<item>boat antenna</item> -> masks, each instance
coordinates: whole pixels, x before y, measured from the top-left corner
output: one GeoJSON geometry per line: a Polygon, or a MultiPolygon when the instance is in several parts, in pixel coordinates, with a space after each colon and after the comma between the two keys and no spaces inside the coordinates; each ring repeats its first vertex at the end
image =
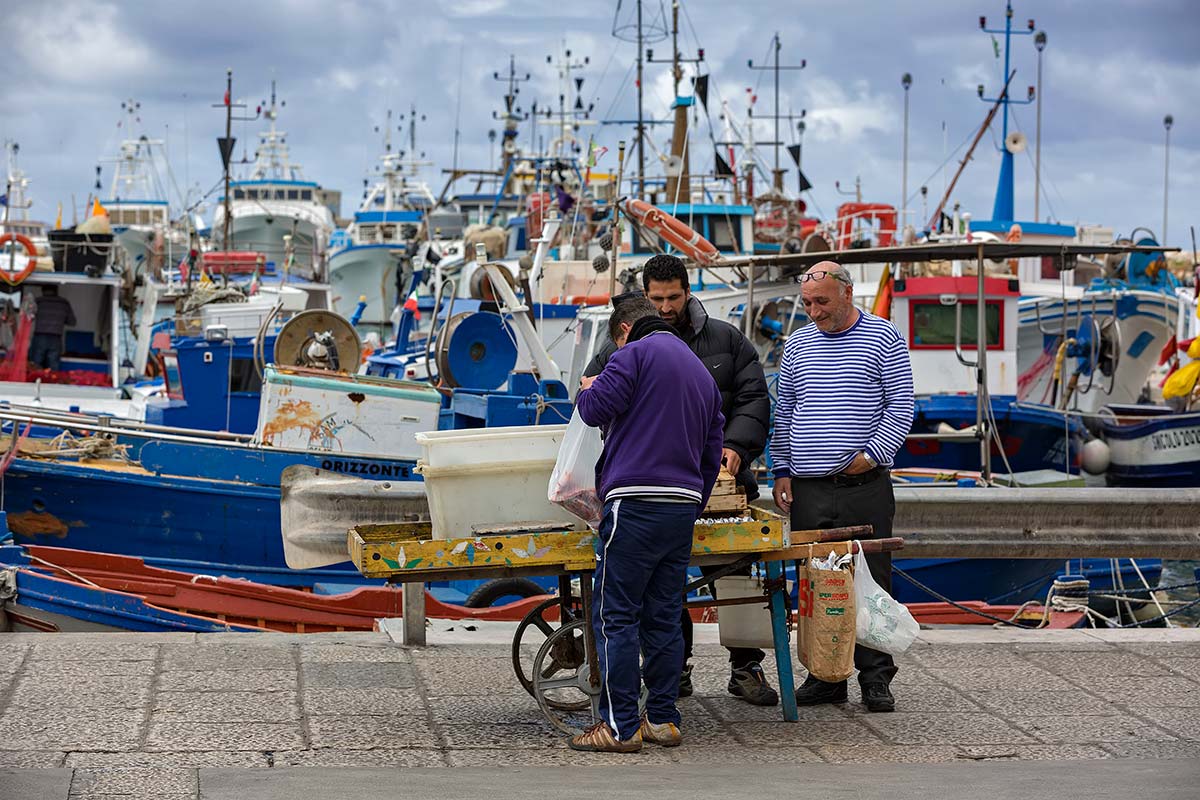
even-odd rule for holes
{"type": "Polygon", "coordinates": [[[780,145],[783,144],[779,134],[779,123],[781,119],[787,119],[790,123],[792,119],[791,113],[785,117],[780,114],[780,71],[796,71],[803,70],[806,66],[806,59],[801,59],[799,65],[781,65],[779,61],[781,48],[781,41],[777,31],[773,37],[772,49],[774,57],[774,63],[770,65],[763,65],[755,66],[753,60],[748,60],[748,68],[752,70],[769,70],[773,72],[774,82],[774,112],[771,118],[774,123],[774,141],[770,142],[773,147],[774,155],[773,186],[776,191],[782,193],[783,189],[783,175],[786,170],[780,167],[780,145]]]}
{"type": "Polygon", "coordinates": [[[688,111],[694,102],[696,96],[680,97],[680,87],[683,77],[683,63],[699,64],[704,58],[704,48],[698,48],[696,58],[686,58],[681,55],[678,43],[680,3],[674,0],[672,4],[672,25],[671,29],[672,55],[669,59],[654,59],[652,51],[647,51],[646,61],[650,63],[671,63],[675,98],[673,104],[674,113],[671,148],[667,169],[665,192],[668,202],[677,203],[680,196],[684,197],[684,203],[690,202],[690,186],[687,154],[688,128],[688,111]]]}
{"type": "Polygon", "coordinates": [[[613,22],[612,36],[620,40],[634,43],[637,51],[636,72],[637,104],[636,132],[634,141],[638,154],[638,183],[637,196],[643,200],[645,196],[645,145],[644,141],[646,122],[644,116],[644,83],[643,76],[645,63],[650,57],[653,51],[645,49],[645,45],[654,43],[666,39],[669,33],[665,23],[665,12],[660,0],[658,16],[648,21],[644,17],[643,0],[636,0],[636,12],[632,19],[622,23],[620,19],[621,4],[619,0],[613,22]]]}
{"type": "MultiPolygon", "coordinates": [[[[454,136],[453,141],[452,168],[452,174],[457,173],[460,136],[461,104],[463,89],[464,44],[460,44],[458,81],[456,103],[454,136]]],[[[412,148],[415,152],[415,140],[412,148]]]]}
{"type": "MultiPolygon", "coordinates": [[[[232,102],[232,68],[227,68],[227,85],[222,104],[213,104],[213,108],[225,108],[225,136],[217,139],[223,166],[223,174],[224,194],[223,245],[225,249],[231,250],[231,232],[230,161],[236,140],[232,135],[232,121],[251,121],[257,119],[261,112],[261,105],[253,117],[241,115],[235,117],[233,113],[234,108],[246,108],[245,104],[232,102]]],[[[228,286],[228,269],[222,270],[223,286],[228,286]]],[[[193,271],[189,269],[189,282],[193,271]]],[[[274,101],[274,90],[271,97],[274,101]]]]}
{"type": "Polygon", "coordinates": [[[999,57],[999,43],[994,36],[998,34],[1004,34],[1004,73],[1006,77],[1005,90],[998,98],[984,98],[984,84],[977,85],[977,94],[981,100],[1003,106],[1001,145],[1002,160],[993,212],[993,220],[1013,221],[1014,217],[1014,194],[1013,183],[1014,155],[1025,148],[1024,137],[1017,133],[1018,141],[1010,142],[1008,132],[1008,106],[1013,104],[1026,105],[1033,102],[1036,94],[1034,86],[1029,86],[1026,99],[1022,100],[1013,99],[1007,90],[1015,71],[1010,68],[1011,36],[1016,35],[1034,35],[1036,26],[1033,19],[1027,20],[1027,29],[1014,31],[1012,27],[1013,13],[1011,0],[1006,1],[1005,25],[1003,29],[989,29],[984,15],[979,17],[979,30],[992,36],[993,49],[997,58],[999,57]]]}
{"type": "MultiPolygon", "coordinates": [[[[504,128],[501,141],[502,163],[500,171],[503,176],[500,181],[499,194],[503,195],[507,191],[510,180],[510,172],[513,160],[518,150],[517,143],[520,123],[529,119],[531,114],[523,112],[516,102],[520,91],[520,84],[530,80],[531,76],[527,71],[522,78],[518,75],[515,65],[515,56],[510,54],[509,70],[507,76],[502,76],[498,71],[493,73],[493,80],[508,84],[504,96],[505,110],[501,114],[493,110],[492,117],[503,122],[504,128]]],[[[536,110],[536,101],[533,108],[536,110]]]]}

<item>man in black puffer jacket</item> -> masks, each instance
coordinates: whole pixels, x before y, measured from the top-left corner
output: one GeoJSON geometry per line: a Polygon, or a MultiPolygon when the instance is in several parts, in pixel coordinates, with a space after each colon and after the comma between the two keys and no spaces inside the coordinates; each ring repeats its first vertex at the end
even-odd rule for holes
{"type": "MultiPolygon", "coordinates": [[[[700,301],[691,295],[689,278],[683,261],[672,255],[655,255],[643,265],[642,280],[646,296],[654,303],[663,319],[674,327],[712,375],[721,393],[722,411],[725,418],[723,462],[752,501],[759,495],[751,465],[764,451],[769,430],[770,404],[766,382],[756,349],[737,328],[725,322],[709,318],[700,301]]],[[[764,652],[753,648],[730,648],[731,677],[728,686],[730,693],[755,705],[776,705],[779,695],[767,682],[761,666],[764,652]]],[[[690,617],[685,608],[683,621],[685,654],[680,686],[681,698],[692,694],[691,665],[693,633],[690,617]]],[[[609,341],[583,371],[585,376],[598,375],[617,346],[609,341]]],[[[750,575],[749,567],[741,574],[750,575]]]]}

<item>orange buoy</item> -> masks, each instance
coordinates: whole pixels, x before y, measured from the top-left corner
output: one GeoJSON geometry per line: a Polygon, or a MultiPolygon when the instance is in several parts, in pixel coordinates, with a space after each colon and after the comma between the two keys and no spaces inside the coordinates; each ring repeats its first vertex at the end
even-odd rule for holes
{"type": "Polygon", "coordinates": [[[32,241],[23,235],[12,233],[6,233],[0,236],[0,247],[8,242],[14,241],[22,246],[29,257],[25,267],[17,272],[11,272],[0,265],[0,277],[11,286],[16,286],[29,276],[35,269],[37,265],[37,250],[32,241]]]}
{"type": "Polygon", "coordinates": [[[694,262],[706,266],[714,265],[721,259],[721,255],[714,245],[679,219],[641,200],[631,198],[622,202],[623,211],[640,226],[658,235],[662,240],[694,262]]]}

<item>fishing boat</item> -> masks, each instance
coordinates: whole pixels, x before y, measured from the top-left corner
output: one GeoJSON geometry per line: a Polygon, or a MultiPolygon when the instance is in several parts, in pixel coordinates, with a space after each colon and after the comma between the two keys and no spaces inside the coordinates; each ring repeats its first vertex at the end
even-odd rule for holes
{"type": "MultiPolygon", "coordinates": [[[[299,573],[290,567],[280,529],[281,476],[291,466],[364,476],[390,486],[417,479],[413,469],[420,451],[413,434],[437,428],[442,395],[429,384],[386,381],[328,370],[331,363],[358,365],[358,341],[344,319],[336,335],[321,311],[295,317],[278,334],[273,365],[263,369],[262,389],[251,392],[258,405],[251,434],[212,431],[15,405],[0,409],[7,446],[4,506],[12,532],[18,544],[52,544],[92,551],[144,556],[152,565],[223,574],[282,585],[308,585],[321,580],[354,580],[358,573],[349,563],[299,573]],[[305,369],[314,362],[326,369],[305,369]]],[[[230,374],[247,381],[257,376],[252,355],[240,361],[236,343],[209,335],[186,343],[184,360],[167,370],[199,368],[194,382],[182,381],[183,394],[164,405],[151,404],[149,419],[167,423],[187,416],[194,402],[193,418],[233,407],[230,374]],[[213,410],[210,396],[189,390],[222,387],[225,400],[213,410]]]]}
{"type": "MultiPolygon", "coordinates": [[[[173,224],[163,172],[169,176],[169,167],[163,155],[164,141],[137,134],[140,124],[141,103],[131,99],[120,103],[125,117],[118,125],[125,134],[115,157],[103,159],[114,166],[108,194],[102,203],[109,219],[122,262],[119,270],[137,277],[149,273],[160,274],[164,267],[175,264],[187,250],[189,241],[187,226],[191,224],[186,214],[181,225],[173,224]]],[[[97,191],[100,187],[101,168],[97,167],[97,191]]]]}
{"type": "Polygon", "coordinates": [[[292,162],[286,133],[276,127],[282,103],[277,98],[273,81],[270,100],[260,110],[269,123],[267,131],[260,132],[254,161],[248,178],[231,182],[228,213],[224,199],[216,206],[212,228],[221,249],[229,251],[247,250],[264,253],[279,271],[318,280],[324,280],[327,243],[335,227],[333,206],[339,196],[304,178],[301,165],[292,162]],[[231,229],[227,238],[224,234],[227,212],[231,229]]]}
{"type": "Polygon", "coordinates": [[[424,224],[426,214],[436,206],[436,200],[427,184],[419,179],[419,170],[427,164],[418,158],[416,135],[416,109],[408,115],[408,152],[394,152],[391,143],[392,111],[388,110],[384,133],[384,152],[376,169],[379,179],[367,190],[352,223],[331,245],[329,260],[329,281],[332,288],[332,310],[348,317],[354,312],[361,296],[368,302],[357,326],[364,332],[374,330],[385,338],[392,328],[392,313],[398,302],[398,294],[411,285],[413,274],[412,260],[422,241],[434,234],[424,224]]]}
{"type": "Polygon", "coordinates": [[[0,266],[12,274],[19,274],[31,262],[33,269],[39,271],[52,271],[54,267],[50,254],[46,223],[31,219],[28,213],[33,204],[28,194],[30,180],[18,165],[19,143],[5,140],[6,171],[3,193],[2,213],[0,217],[0,237],[7,237],[1,253],[0,266]],[[26,248],[18,237],[22,237],[30,243],[26,248]]]}

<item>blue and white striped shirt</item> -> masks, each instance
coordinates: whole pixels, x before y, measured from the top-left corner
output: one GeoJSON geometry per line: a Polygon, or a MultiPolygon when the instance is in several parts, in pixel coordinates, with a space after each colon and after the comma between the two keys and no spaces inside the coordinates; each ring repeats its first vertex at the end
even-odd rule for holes
{"type": "Polygon", "coordinates": [[[821,477],[841,472],[863,451],[881,466],[891,466],[912,425],[914,410],[914,386],[907,344],[892,322],[862,311],[857,322],[847,330],[834,334],[824,333],[811,323],[788,338],[780,367],[775,418],[770,448],[775,476],[821,477]]]}

